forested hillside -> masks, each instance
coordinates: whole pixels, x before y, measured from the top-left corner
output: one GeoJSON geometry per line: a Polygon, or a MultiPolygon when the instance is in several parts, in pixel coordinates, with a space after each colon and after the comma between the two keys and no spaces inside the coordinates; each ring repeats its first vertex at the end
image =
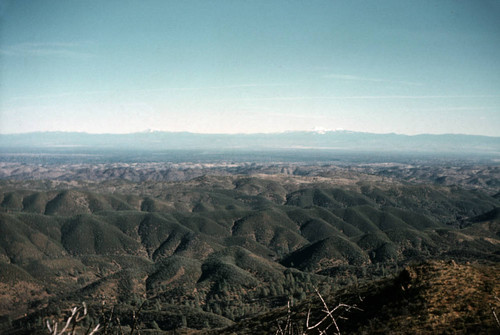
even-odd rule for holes
{"type": "Polygon", "coordinates": [[[184,182],[145,182],[111,181],[73,184],[46,182],[3,182],[0,198],[0,278],[1,282],[0,307],[5,329],[23,328],[32,331],[43,329],[43,319],[63,312],[65,308],[86,301],[92,313],[87,322],[97,322],[101,303],[118,306],[115,311],[124,327],[132,324],[131,313],[143,303],[141,329],[171,330],[180,328],[203,329],[222,327],[285,305],[290,301],[297,303],[315,295],[315,288],[327,296],[340,289],[364,286],[376,280],[397,276],[407,264],[430,259],[498,263],[500,238],[499,199],[479,190],[468,190],[453,186],[365,180],[339,183],[334,179],[279,175],[257,177],[241,176],[204,176],[184,182]]]}

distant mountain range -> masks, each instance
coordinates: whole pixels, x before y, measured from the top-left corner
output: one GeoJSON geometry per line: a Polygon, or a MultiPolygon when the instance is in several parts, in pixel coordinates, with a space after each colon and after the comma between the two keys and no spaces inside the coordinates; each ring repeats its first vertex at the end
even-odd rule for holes
{"type": "Polygon", "coordinates": [[[172,132],[155,131],[124,134],[94,134],[74,132],[38,132],[19,134],[0,134],[0,149],[33,148],[58,149],[109,149],[158,150],[199,149],[208,150],[276,150],[305,149],[347,151],[405,152],[426,153],[461,153],[500,154],[500,137],[453,134],[434,135],[426,134],[412,136],[397,134],[380,134],[345,131],[295,131],[279,133],[259,134],[203,134],[184,132],[172,132]]]}

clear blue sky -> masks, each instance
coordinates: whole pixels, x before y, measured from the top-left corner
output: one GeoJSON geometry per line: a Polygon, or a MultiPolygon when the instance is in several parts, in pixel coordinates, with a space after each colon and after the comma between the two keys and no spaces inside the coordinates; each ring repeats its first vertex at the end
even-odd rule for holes
{"type": "Polygon", "coordinates": [[[126,133],[149,129],[217,133],[279,132],[289,130],[342,129],[380,133],[458,133],[500,136],[500,1],[465,0],[461,1],[288,1],[256,0],[148,1],[0,0],[0,133],[18,133],[36,131],[82,131],[94,133],[126,133]]]}

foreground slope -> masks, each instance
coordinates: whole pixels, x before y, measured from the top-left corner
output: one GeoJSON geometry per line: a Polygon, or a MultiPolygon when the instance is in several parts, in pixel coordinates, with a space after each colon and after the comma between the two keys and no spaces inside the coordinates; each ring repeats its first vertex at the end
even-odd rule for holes
{"type": "MultiPolygon", "coordinates": [[[[355,307],[348,311],[343,307],[333,314],[342,333],[351,334],[498,334],[500,327],[493,312],[498,314],[500,307],[498,296],[500,292],[500,267],[499,263],[476,264],[458,264],[454,261],[433,261],[408,266],[397,277],[337,291],[331,294],[322,294],[331,310],[341,303],[355,307]]],[[[287,317],[292,319],[288,324],[297,330],[305,328],[308,310],[311,310],[311,319],[315,322],[324,316],[322,303],[317,296],[292,307],[290,314],[285,307],[238,323],[228,328],[209,332],[205,334],[268,334],[278,330],[278,325],[285,328],[287,317]]],[[[327,326],[332,323],[328,320],[322,325],[327,326]]],[[[308,333],[317,333],[317,329],[308,333]]]]}

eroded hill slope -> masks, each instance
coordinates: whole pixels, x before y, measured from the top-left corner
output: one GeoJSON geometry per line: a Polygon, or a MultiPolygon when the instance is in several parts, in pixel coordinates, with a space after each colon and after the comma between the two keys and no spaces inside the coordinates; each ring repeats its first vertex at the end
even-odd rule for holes
{"type": "MultiPolygon", "coordinates": [[[[122,306],[123,320],[139,301],[147,299],[152,321],[158,308],[167,310],[157,324],[163,330],[177,328],[178,306],[183,306],[187,317],[185,326],[191,328],[220,327],[285,304],[291,298],[302,301],[317,287],[330,290],[383,277],[411,261],[433,258],[450,258],[499,262],[499,199],[477,190],[467,190],[450,186],[360,181],[337,184],[336,179],[301,177],[204,176],[183,183],[108,181],[100,184],[80,182],[78,187],[63,184],[60,189],[47,182],[5,182],[0,194],[0,258],[2,289],[0,296],[0,314],[14,318],[36,312],[18,322],[28,329],[45,316],[55,314],[54,306],[89,301],[99,304],[101,300],[122,306]]],[[[146,329],[154,325],[146,321],[142,326],[146,329]]]]}

